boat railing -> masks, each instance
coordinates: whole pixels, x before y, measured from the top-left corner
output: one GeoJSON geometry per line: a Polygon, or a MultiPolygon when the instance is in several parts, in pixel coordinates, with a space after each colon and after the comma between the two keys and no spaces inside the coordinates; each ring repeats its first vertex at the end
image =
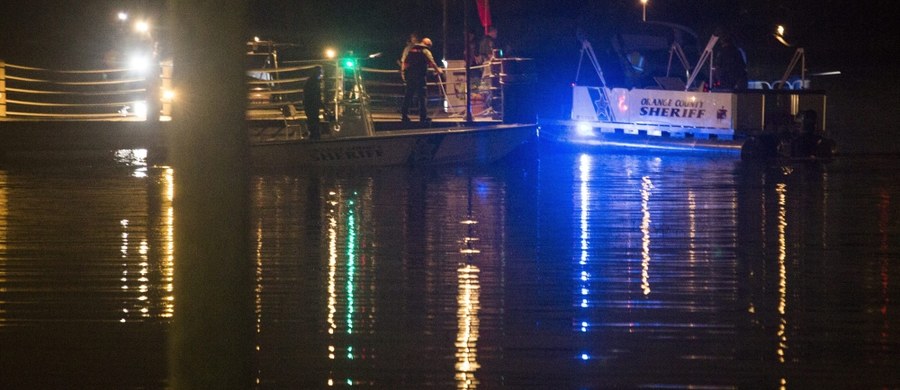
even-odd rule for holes
{"type": "MultiPolygon", "coordinates": [[[[128,67],[104,69],[59,70],[11,64],[0,61],[0,118],[7,120],[114,120],[119,121],[172,120],[173,105],[177,104],[172,78],[173,66],[170,60],[145,69],[128,67]]],[[[323,95],[327,116],[340,116],[351,100],[363,98],[364,112],[382,118],[399,118],[405,90],[399,70],[356,66],[352,76],[334,59],[299,60],[246,68],[248,119],[305,120],[303,108],[304,84],[317,66],[324,70],[323,95]]],[[[427,85],[427,108],[432,118],[462,118],[466,113],[466,91],[470,93],[470,111],[476,120],[497,120],[505,117],[504,110],[509,111],[510,103],[532,93],[522,89],[534,79],[533,60],[522,58],[502,58],[487,64],[470,67],[469,83],[467,88],[464,61],[448,61],[443,78],[430,75],[427,85]]],[[[514,114],[532,110],[516,108],[514,114]]]]}
{"type": "MultiPolygon", "coordinates": [[[[463,61],[450,60],[443,69],[446,75],[438,78],[432,70],[426,83],[427,97],[427,108],[432,116],[461,117],[465,115],[466,90],[465,69],[463,61]]],[[[405,93],[405,84],[402,79],[399,69],[383,69],[364,67],[360,69],[364,75],[363,79],[371,98],[371,110],[380,116],[400,113],[405,93]]],[[[470,78],[469,82],[472,100],[472,115],[483,117],[502,116],[502,96],[499,85],[501,74],[499,67],[502,62],[498,60],[494,66],[495,70],[491,72],[491,64],[484,64],[470,67],[470,78]]],[[[503,59],[509,61],[514,59],[503,59]]]]}
{"type": "Polygon", "coordinates": [[[262,105],[269,105],[275,107],[285,104],[293,104],[300,101],[302,96],[302,85],[309,76],[307,75],[314,66],[300,66],[280,68],[276,70],[266,69],[250,69],[247,72],[249,78],[247,82],[250,101],[258,100],[263,95],[272,98],[267,102],[258,101],[257,104],[262,105]]]}
{"type": "Polygon", "coordinates": [[[144,68],[136,67],[100,69],[60,70],[19,65],[0,61],[0,118],[8,119],[77,120],[127,120],[136,121],[148,119],[148,112],[159,112],[165,117],[171,109],[171,96],[160,92],[171,85],[171,63],[161,63],[156,67],[151,66],[144,68]],[[156,71],[159,77],[146,77],[156,71]]]}

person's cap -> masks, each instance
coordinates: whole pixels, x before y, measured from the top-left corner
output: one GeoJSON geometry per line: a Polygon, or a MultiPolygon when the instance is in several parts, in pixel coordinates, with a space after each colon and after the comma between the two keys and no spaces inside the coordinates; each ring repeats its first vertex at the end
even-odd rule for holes
{"type": "Polygon", "coordinates": [[[422,44],[428,47],[430,47],[432,46],[432,42],[431,39],[426,37],[427,38],[423,38],[421,42],[422,44]]]}

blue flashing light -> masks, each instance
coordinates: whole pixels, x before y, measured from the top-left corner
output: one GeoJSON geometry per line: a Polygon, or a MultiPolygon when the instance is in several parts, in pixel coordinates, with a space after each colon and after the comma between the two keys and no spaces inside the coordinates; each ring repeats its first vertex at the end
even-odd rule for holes
{"type": "Polygon", "coordinates": [[[585,361],[589,360],[590,358],[590,356],[586,353],[582,353],[581,355],[581,359],[585,361]]]}

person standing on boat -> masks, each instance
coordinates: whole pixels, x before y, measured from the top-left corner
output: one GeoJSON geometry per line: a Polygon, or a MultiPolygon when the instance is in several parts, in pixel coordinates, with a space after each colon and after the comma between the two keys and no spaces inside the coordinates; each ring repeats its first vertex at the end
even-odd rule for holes
{"type": "Polygon", "coordinates": [[[319,119],[319,115],[324,105],[322,100],[321,89],[321,79],[323,74],[323,70],[321,66],[315,66],[313,71],[304,84],[303,93],[303,103],[304,109],[307,119],[307,125],[310,139],[315,140],[320,139],[321,135],[319,119]]]}
{"type": "Polygon", "coordinates": [[[401,66],[401,75],[406,86],[401,115],[402,122],[410,122],[408,115],[410,106],[414,97],[417,99],[419,110],[420,122],[428,122],[428,115],[426,107],[427,92],[426,87],[427,83],[426,79],[429,67],[433,67],[439,78],[443,71],[436,63],[430,50],[432,43],[431,39],[426,37],[409,49],[402,61],[401,66]]]}
{"type": "Polygon", "coordinates": [[[405,60],[407,56],[410,49],[420,42],[418,33],[412,32],[410,35],[402,52],[401,58],[397,63],[402,66],[402,64],[405,60]]]}
{"type": "Polygon", "coordinates": [[[494,50],[499,48],[497,44],[498,29],[494,26],[490,26],[481,40],[479,44],[479,55],[481,63],[488,63],[499,53],[494,50]]]}
{"type": "Polygon", "coordinates": [[[748,77],[746,67],[746,62],[742,53],[730,36],[726,34],[719,41],[719,47],[715,54],[714,87],[718,89],[731,90],[742,90],[747,88],[748,77]]]}

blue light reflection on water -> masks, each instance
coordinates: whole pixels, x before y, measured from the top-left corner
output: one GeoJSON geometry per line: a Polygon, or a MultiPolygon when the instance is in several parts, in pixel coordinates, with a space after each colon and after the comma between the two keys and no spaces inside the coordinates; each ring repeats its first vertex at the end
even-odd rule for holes
{"type": "MultiPolygon", "coordinates": [[[[734,276],[719,272],[735,268],[734,252],[737,246],[735,165],[733,160],[700,160],[688,158],[672,158],[581,155],[572,169],[575,182],[572,225],[579,227],[573,236],[574,247],[572,266],[575,275],[573,289],[578,314],[573,318],[573,330],[584,335],[578,338],[585,346],[574,351],[581,361],[597,359],[602,365],[623,359],[655,359],[623,346],[630,337],[635,340],[685,338],[701,341],[734,332],[733,326],[703,313],[732,310],[737,289],[734,276]],[[719,230],[712,250],[698,236],[709,236],[702,231],[698,233],[698,220],[716,223],[704,225],[719,230]],[[706,275],[715,276],[721,285],[714,289],[707,286],[706,275]],[[716,293],[716,289],[726,294],[717,300],[704,298],[703,292],[716,293]],[[714,197],[709,196],[704,188],[713,181],[718,188],[714,197]],[[725,257],[723,250],[732,254],[725,257]]],[[[704,353],[705,359],[731,359],[712,348],[704,353]]],[[[668,356],[678,366],[679,355],[668,356]]]]}
{"type": "MultiPolygon", "coordinates": [[[[900,385],[898,303],[896,242],[900,242],[900,185],[892,177],[897,160],[839,160],[827,165],[790,164],[750,166],[731,159],[601,154],[553,154],[520,164],[415,170],[390,169],[355,172],[261,172],[252,182],[257,274],[257,379],[261,388],[317,388],[335,386],[493,388],[497,387],[584,388],[659,386],[762,387],[895,387],[900,385]]],[[[171,170],[143,167],[139,176],[132,167],[50,167],[0,169],[0,386],[16,388],[81,382],[116,388],[161,388],[165,378],[165,337],[170,317],[177,314],[177,294],[169,301],[172,263],[171,170]],[[121,291],[123,270],[128,270],[128,291],[121,291]],[[138,308],[123,318],[122,307],[138,308]]]]}
{"type": "MultiPolygon", "coordinates": [[[[579,295],[581,308],[587,311],[588,307],[588,298],[590,293],[589,286],[590,275],[586,267],[589,256],[589,250],[590,234],[588,220],[589,214],[590,193],[588,185],[590,177],[591,159],[589,155],[584,154],[579,157],[579,201],[580,217],[579,221],[580,235],[580,255],[578,259],[577,276],[577,280],[581,290],[579,295]]],[[[580,316],[580,332],[587,332],[590,323],[585,315],[580,316]]],[[[591,356],[588,350],[580,354],[582,360],[589,360],[591,356]]]]}

